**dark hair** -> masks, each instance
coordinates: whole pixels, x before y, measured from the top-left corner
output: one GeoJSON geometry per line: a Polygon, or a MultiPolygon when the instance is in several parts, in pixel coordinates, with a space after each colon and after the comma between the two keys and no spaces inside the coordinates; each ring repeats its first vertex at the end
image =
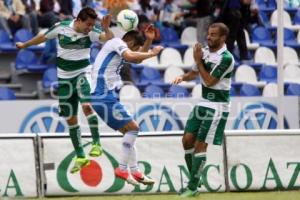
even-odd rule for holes
{"type": "Polygon", "coordinates": [[[79,13],[77,17],[77,19],[80,19],[82,21],[86,21],[88,18],[97,19],[97,15],[94,9],[93,9],[89,7],[84,7],[86,8],[82,8],[79,13]]]}
{"type": "Polygon", "coordinates": [[[223,23],[214,23],[212,24],[208,27],[213,28],[218,28],[219,30],[220,36],[225,36],[227,39],[228,33],[229,35],[229,30],[227,26],[223,23]]]}
{"type": "Polygon", "coordinates": [[[122,39],[126,42],[132,41],[133,39],[134,43],[134,46],[138,45],[141,46],[143,45],[145,40],[142,34],[139,32],[135,30],[130,30],[132,31],[127,32],[123,37],[122,39]]]}

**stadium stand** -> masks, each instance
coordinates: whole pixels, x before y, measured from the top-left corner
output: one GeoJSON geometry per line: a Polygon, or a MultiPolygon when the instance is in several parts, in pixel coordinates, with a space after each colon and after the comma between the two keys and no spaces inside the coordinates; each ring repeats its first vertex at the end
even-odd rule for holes
{"type": "Polygon", "coordinates": [[[161,98],[165,97],[165,94],[162,88],[158,86],[154,85],[148,85],[145,89],[144,94],[143,92],[143,97],[148,98],[161,98]]]}
{"type": "Polygon", "coordinates": [[[142,98],[141,94],[139,90],[136,86],[132,85],[125,85],[120,89],[119,96],[119,97],[121,101],[124,100],[129,100],[136,99],[134,100],[142,98]]]}
{"type": "Polygon", "coordinates": [[[6,87],[0,87],[0,100],[15,100],[16,98],[15,93],[13,92],[14,91],[6,87]]]}
{"type": "Polygon", "coordinates": [[[240,89],[240,96],[261,96],[261,92],[259,91],[258,87],[254,86],[256,85],[248,84],[244,83],[244,85],[243,83],[240,89]]]}

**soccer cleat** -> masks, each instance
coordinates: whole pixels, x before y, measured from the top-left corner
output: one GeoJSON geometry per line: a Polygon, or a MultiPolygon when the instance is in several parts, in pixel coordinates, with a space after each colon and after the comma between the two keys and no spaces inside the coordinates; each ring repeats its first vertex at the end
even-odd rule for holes
{"type": "Polygon", "coordinates": [[[127,183],[132,185],[137,186],[139,185],[139,182],[136,181],[128,171],[128,170],[125,171],[121,170],[119,167],[115,169],[115,176],[126,181],[127,183]]]}
{"type": "Polygon", "coordinates": [[[70,172],[73,174],[79,171],[84,167],[90,164],[90,160],[89,160],[86,158],[76,158],[75,161],[75,163],[73,167],[72,167],[70,172]]]}
{"type": "Polygon", "coordinates": [[[136,171],[131,173],[132,177],[137,181],[140,183],[144,184],[145,185],[152,185],[156,182],[154,180],[149,177],[148,177],[138,170],[136,171]]]}
{"type": "Polygon", "coordinates": [[[103,151],[102,146],[99,144],[93,144],[91,149],[89,153],[90,156],[93,157],[97,157],[102,155],[103,151]]]}
{"type": "Polygon", "coordinates": [[[197,189],[193,191],[194,190],[190,190],[187,186],[187,188],[183,189],[179,195],[179,196],[183,198],[194,197],[198,196],[200,193],[197,189]]]}

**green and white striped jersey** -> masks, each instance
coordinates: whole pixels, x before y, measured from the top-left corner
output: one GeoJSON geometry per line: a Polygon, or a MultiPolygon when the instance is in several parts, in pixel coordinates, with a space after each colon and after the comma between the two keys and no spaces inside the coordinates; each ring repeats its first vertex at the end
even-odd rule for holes
{"type": "MultiPolygon", "coordinates": [[[[231,78],[234,67],[234,59],[231,53],[227,49],[225,44],[221,49],[216,52],[210,52],[208,47],[203,48],[203,61],[205,69],[209,72],[211,76],[219,79],[218,83],[210,87],[206,86],[202,80],[202,95],[203,101],[199,105],[210,107],[216,109],[216,106],[222,105],[223,109],[229,109],[230,99],[231,78]]],[[[198,71],[197,65],[193,67],[193,71],[198,71]]]]}
{"type": "Polygon", "coordinates": [[[74,25],[74,20],[72,21],[63,21],[56,24],[52,27],[45,33],[45,38],[50,39],[57,38],[57,57],[58,73],[58,77],[66,79],[75,77],[87,70],[90,64],[89,60],[90,56],[90,45],[95,41],[99,41],[99,37],[101,32],[100,30],[95,28],[87,34],[79,33],[75,31],[73,27],[74,25]]]}

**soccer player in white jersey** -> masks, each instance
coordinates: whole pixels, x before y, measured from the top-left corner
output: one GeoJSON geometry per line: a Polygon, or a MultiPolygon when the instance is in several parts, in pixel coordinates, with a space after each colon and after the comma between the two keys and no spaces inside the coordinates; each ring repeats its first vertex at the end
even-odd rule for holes
{"type": "Polygon", "coordinates": [[[137,185],[139,182],[145,184],[154,184],[154,180],[153,180],[142,173],[138,168],[135,141],[138,135],[139,129],[138,125],[120,102],[117,94],[115,90],[121,88],[122,84],[120,75],[120,71],[123,65],[124,61],[138,63],[145,59],[155,56],[162,50],[162,46],[157,46],[150,50],[148,50],[155,36],[154,26],[148,26],[145,32],[146,42],[138,31],[130,31],[125,34],[122,39],[118,38],[114,38],[106,42],[98,54],[92,70],[92,104],[94,109],[97,113],[112,129],[120,131],[123,135],[122,146],[121,159],[119,162],[119,167],[115,169],[115,176],[125,180],[130,184],[137,185]]]}
{"type": "Polygon", "coordinates": [[[77,114],[78,110],[78,103],[80,102],[84,113],[88,121],[92,136],[92,147],[89,153],[90,156],[100,156],[103,150],[100,144],[100,138],[98,128],[98,120],[96,115],[94,112],[90,103],[90,86],[87,78],[87,73],[90,69],[89,56],[90,58],[90,45],[95,41],[103,42],[111,39],[113,35],[109,28],[111,16],[107,15],[102,20],[102,30],[94,28],[97,17],[97,13],[91,8],[87,7],[81,10],[75,20],[63,21],[56,24],[52,27],[44,34],[40,34],[25,43],[20,42],[15,45],[20,49],[24,48],[42,43],[49,39],[58,38],[57,66],[58,68],[58,91],[60,116],[62,116],[66,118],[69,128],[69,132],[77,157],[74,165],[71,169],[71,173],[76,173],[83,167],[89,164],[90,162],[85,155],[81,141],[81,135],[80,128],[78,124],[77,114]]]}
{"type": "Polygon", "coordinates": [[[190,179],[187,187],[182,191],[181,196],[184,197],[191,197],[199,194],[197,189],[202,171],[206,161],[207,144],[221,145],[224,133],[226,123],[229,112],[230,100],[230,96],[231,78],[234,65],[234,60],[232,55],[226,48],[225,42],[228,35],[229,31],[225,24],[221,23],[215,23],[209,26],[207,38],[208,46],[202,49],[201,43],[197,43],[194,47],[193,56],[194,54],[195,65],[192,70],[185,74],[176,78],[173,82],[174,84],[178,84],[183,81],[189,81],[194,79],[200,75],[202,83],[202,100],[194,108],[190,115],[185,127],[184,134],[182,139],[183,147],[185,151],[185,159],[190,175],[190,179]]]}

